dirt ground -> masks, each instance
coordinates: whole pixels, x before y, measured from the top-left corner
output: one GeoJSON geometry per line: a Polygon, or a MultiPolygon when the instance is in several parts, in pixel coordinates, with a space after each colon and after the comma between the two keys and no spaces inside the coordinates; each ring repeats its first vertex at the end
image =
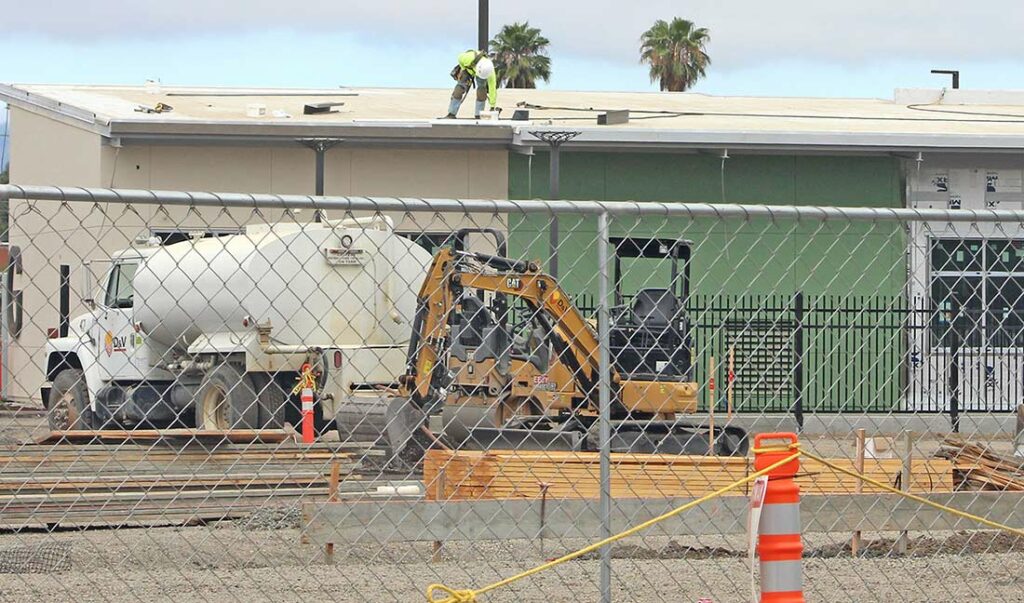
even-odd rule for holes
{"type": "MultiPolygon", "coordinates": [[[[43,542],[64,543],[71,547],[71,569],[57,574],[0,574],[0,601],[311,601],[424,601],[424,588],[435,581],[460,588],[479,586],[514,573],[582,544],[577,542],[548,542],[542,556],[537,544],[518,541],[447,545],[441,563],[430,563],[430,544],[380,546],[371,542],[339,550],[334,565],[327,565],[319,548],[300,544],[297,529],[257,529],[238,522],[199,527],[102,530],[79,533],[0,535],[0,550],[43,542]]],[[[901,602],[1024,601],[1024,549],[1020,540],[948,534],[912,540],[909,557],[895,557],[882,545],[867,557],[852,559],[839,551],[848,535],[814,536],[804,542],[811,556],[804,561],[805,591],[808,601],[896,601],[901,602]]],[[[742,539],[704,538],[683,542],[651,537],[626,542],[615,555],[613,584],[615,601],[693,601],[708,596],[716,603],[749,600],[749,575],[742,539]]],[[[574,561],[481,598],[481,602],[569,602],[597,600],[598,560],[574,561]]]]}
{"type": "MultiPolygon", "coordinates": [[[[433,582],[460,588],[480,586],[520,571],[587,543],[570,541],[540,543],[519,541],[446,544],[441,563],[431,563],[431,544],[383,544],[368,542],[339,548],[334,566],[326,563],[320,548],[301,544],[294,509],[268,509],[251,519],[200,526],[54,532],[0,533],[0,560],[16,549],[50,543],[70,551],[70,568],[52,573],[0,574],[0,602],[63,601],[312,601],[424,601],[424,589],[433,582]]],[[[865,534],[866,553],[855,559],[849,556],[848,534],[815,534],[805,537],[804,581],[807,601],[894,601],[899,602],[1024,601],[1024,538],[975,532],[914,534],[907,557],[894,554],[893,534],[865,534]]],[[[616,547],[614,555],[613,600],[649,603],[657,601],[688,602],[707,596],[717,603],[749,601],[750,578],[743,537],[717,537],[678,539],[654,536],[631,539],[616,547]]],[[[481,603],[597,601],[599,560],[591,555],[480,598],[481,603]]],[[[46,421],[39,413],[0,411],[0,444],[21,443],[40,430],[46,421]]],[[[810,450],[832,457],[852,457],[852,438],[808,437],[802,440],[810,450]]],[[[930,456],[940,443],[938,438],[925,438],[916,443],[915,455],[930,456]]],[[[1003,437],[986,442],[1008,452],[1010,444],[1003,437]]]]}

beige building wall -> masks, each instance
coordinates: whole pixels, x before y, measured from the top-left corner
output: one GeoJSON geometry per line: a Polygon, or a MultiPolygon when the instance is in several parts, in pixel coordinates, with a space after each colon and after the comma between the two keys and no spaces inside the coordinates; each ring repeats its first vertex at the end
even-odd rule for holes
{"type": "MultiPolygon", "coordinates": [[[[11,173],[12,183],[161,190],[309,194],[314,192],[314,154],[309,148],[279,146],[184,146],[127,144],[116,149],[98,134],[12,107],[11,118],[11,173]]],[[[57,295],[60,263],[72,266],[72,317],[88,311],[80,302],[83,260],[109,257],[111,252],[127,247],[136,237],[149,234],[151,228],[179,229],[238,228],[254,221],[282,219],[281,213],[269,213],[262,219],[250,210],[223,211],[200,207],[197,214],[186,209],[145,206],[104,205],[13,202],[12,207],[11,243],[22,247],[25,271],[16,285],[24,290],[24,331],[10,346],[8,397],[21,401],[38,400],[39,387],[44,384],[43,349],[47,329],[58,325],[57,295]]],[[[506,150],[339,148],[327,152],[324,189],[327,195],[501,199],[507,197],[508,159],[506,150]]],[[[493,216],[394,216],[399,230],[445,232],[466,224],[500,226],[504,221],[493,216]]],[[[92,268],[97,284],[106,266],[96,263],[92,268]]],[[[311,220],[313,215],[300,213],[294,220],[311,220]]]]}
{"type": "MultiPolygon", "coordinates": [[[[4,381],[5,393],[9,398],[21,401],[38,398],[39,387],[43,385],[43,350],[47,329],[58,326],[58,304],[59,266],[66,263],[72,267],[74,283],[80,282],[82,261],[88,258],[109,255],[108,248],[125,245],[119,229],[113,229],[109,209],[101,206],[64,207],[60,203],[13,200],[10,205],[10,242],[21,248],[24,273],[15,277],[15,287],[23,292],[23,330],[17,337],[11,337],[4,381]]],[[[101,169],[102,138],[97,134],[13,107],[10,116],[11,182],[15,184],[43,184],[90,187],[102,186],[101,169]]],[[[75,303],[73,313],[82,311],[82,305],[75,303]]],[[[125,227],[131,218],[124,217],[125,227]]]]}

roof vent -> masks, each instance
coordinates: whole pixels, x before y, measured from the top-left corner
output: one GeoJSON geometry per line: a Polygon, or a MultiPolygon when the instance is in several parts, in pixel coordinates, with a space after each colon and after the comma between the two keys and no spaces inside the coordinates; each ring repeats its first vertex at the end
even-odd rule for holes
{"type": "Polygon", "coordinates": [[[629,122],[629,110],[611,110],[597,115],[597,125],[611,125],[624,124],[629,122]]]}
{"type": "Polygon", "coordinates": [[[333,102],[309,103],[304,105],[303,114],[308,115],[329,113],[337,111],[337,108],[343,106],[344,102],[331,101],[333,102]]]}

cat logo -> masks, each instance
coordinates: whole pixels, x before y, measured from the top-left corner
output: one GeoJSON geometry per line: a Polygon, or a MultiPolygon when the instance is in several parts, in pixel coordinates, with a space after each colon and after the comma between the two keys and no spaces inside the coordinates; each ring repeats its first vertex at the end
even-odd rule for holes
{"type": "Polygon", "coordinates": [[[518,290],[522,288],[522,282],[521,278],[517,277],[509,277],[506,281],[506,285],[508,289],[514,290],[518,290]]]}

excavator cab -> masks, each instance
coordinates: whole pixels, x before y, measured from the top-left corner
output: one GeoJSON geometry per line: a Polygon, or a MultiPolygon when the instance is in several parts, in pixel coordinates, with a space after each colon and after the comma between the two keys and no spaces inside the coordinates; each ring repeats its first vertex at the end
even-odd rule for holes
{"type": "Polygon", "coordinates": [[[694,381],[689,324],[686,313],[686,303],[689,295],[691,242],[686,240],[629,237],[609,240],[615,249],[614,262],[614,304],[611,314],[611,356],[616,367],[626,378],[650,381],[694,381]],[[645,281],[632,290],[626,288],[623,269],[627,261],[631,269],[642,262],[647,269],[635,269],[630,272],[644,275],[645,281]],[[652,288],[648,275],[668,272],[668,282],[652,288]]]}

